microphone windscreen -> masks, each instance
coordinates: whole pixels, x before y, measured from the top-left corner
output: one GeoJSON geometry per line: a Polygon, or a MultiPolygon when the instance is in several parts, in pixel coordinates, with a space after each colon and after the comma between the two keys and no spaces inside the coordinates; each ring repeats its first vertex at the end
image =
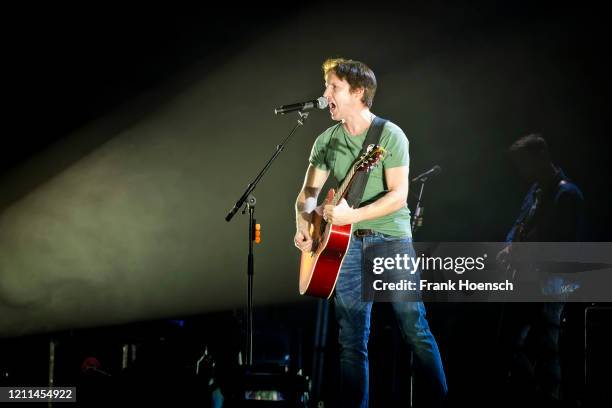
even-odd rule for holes
{"type": "Polygon", "coordinates": [[[317,99],[318,103],[318,108],[321,109],[325,109],[328,105],[327,99],[323,97],[320,97],[317,99]]]}

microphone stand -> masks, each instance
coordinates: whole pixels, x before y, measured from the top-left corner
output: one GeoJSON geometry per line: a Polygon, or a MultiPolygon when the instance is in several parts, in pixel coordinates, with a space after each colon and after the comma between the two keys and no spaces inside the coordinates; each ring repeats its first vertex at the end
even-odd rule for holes
{"type": "Polygon", "coordinates": [[[309,114],[308,112],[298,111],[298,116],[297,123],[291,131],[280,144],[276,145],[276,150],[272,156],[262,169],[248,185],[246,189],[234,206],[226,215],[225,219],[228,223],[240,208],[244,207],[242,214],[244,214],[248,209],[249,215],[248,233],[249,245],[247,275],[248,282],[247,289],[247,319],[246,342],[246,363],[248,367],[253,367],[253,287],[254,269],[253,242],[255,239],[255,218],[254,218],[256,199],[252,193],[278,155],[282,152],[286,144],[298,127],[303,125],[309,114]]]}
{"type": "MultiPolygon", "coordinates": [[[[412,221],[411,229],[413,234],[415,233],[417,229],[423,225],[423,217],[424,207],[421,206],[422,197],[424,189],[425,183],[429,177],[424,175],[414,179],[411,181],[418,181],[421,183],[414,214],[412,221]]],[[[409,385],[410,392],[409,407],[412,408],[414,401],[414,368],[415,370],[414,361],[414,352],[412,349],[410,352],[409,364],[410,366],[410,387],[409,385]]]]}
{"type": "Polygon", "coordinates": [[[424,188],[427,177],[423,177],[416,180],[421,182],[420,186],[420,190],[418,195],[417,204],[416,202],[414,217],[412,221],[412,232],[414,233],[417,229],[417,228],[422,226],[423,222],[423,217],[424,207],[421,206],[421,202],[424,188]]]}

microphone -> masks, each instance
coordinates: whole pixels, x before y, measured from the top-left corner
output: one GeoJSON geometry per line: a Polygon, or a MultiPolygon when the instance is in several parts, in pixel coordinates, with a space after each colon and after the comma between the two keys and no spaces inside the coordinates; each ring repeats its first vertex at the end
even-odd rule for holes
{"type": "Polygon", "coordinates": [[[284,114],[295,111],[300,111],[311,110],[315,108],[324,109],[329,105],[325,97],[319,97],[318,99],[292,104],[287,105],[283,105],[273,110],[276,115],[280,114],[284,114]]]}
{"type": "Polygon", "coordinates": [[[434,176],[440,173],[442,169],[439,165],[435,165],[434,167],[427,171],[417,176],[410,181],[412,182],[419,181],[423,182],[427,180],[427,178],[434,176]]]}

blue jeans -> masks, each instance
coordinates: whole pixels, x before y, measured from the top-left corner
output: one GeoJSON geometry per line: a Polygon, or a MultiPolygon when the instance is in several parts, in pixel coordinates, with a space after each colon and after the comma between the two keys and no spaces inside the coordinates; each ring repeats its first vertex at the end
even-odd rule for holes
{"type": "MultiPolygon", "coordinates": [[[[398,254],[415,255],[410,238],[393,237],[378,233],[360,238],[352,236],[349,248],[341,268],[335,291],[335,311],[339,329],[342,407],[357,407],[364,408],[368,406],[369,371],[367,346],[369,337],[372,302],[362,301],[361,279],[363,264],[370,264],[375,257],[394,257],[398,254]]],[[[392,305],[404,340],[411,346],[415,356],[419,361],[435,394],[434,398],[442,400],[447,392],[446,380],[438,347],[427,322],[425,309],[422,302],[393,302],[392,305]]],[[[418,273],[406,278],[418,280],[418,273]]]]}

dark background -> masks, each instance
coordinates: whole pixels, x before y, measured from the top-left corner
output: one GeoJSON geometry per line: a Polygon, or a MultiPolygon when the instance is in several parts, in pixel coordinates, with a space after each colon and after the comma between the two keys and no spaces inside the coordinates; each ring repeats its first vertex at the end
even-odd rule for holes
{"type": "MultiPolygon", "coordinates": [[[[353,23],[357,34],[372,39],[378,50],[360,50],[383,75],[391,69],[380,54],[397,52],[404,40],[409,48],[416,41],[422,45],[413,55],[390,55],[394,71],[409,70],[416,61],[437,59],[448,76],[421,79],[423,89],[406,90],[414,95],[380,89],[380,104],[386,108],[393,101],[403,116],[391,119],[403,125],[413,146],[411,174],[429,169],[432,163],[445,164],[450,174],[433,188],[452,192],[456,217],[448,213],[449,206],[431,207],[433,220],[452,218],[453,226],[440,221],[422,233],[440,240],[496,240],[507,228],[511,212],[499,214],[499,205],[509,199],[513,210],[520,190],[501,151],[514,139],[530,132],[540,132],[548,139],[555,158],[583,190],[588,200],[597,240],[608,240],[609,213],[607,145],[609,77],[607,14],[593,3],[578,7],[556,2],[408,2],[402,6],[390,3],[340,5],[317,3],[226,6],[218,3],[214,11],[209,6],[164,5],[142,7],[99,4],[95,6],[44,6],[9,13],[5,83],[9,98],[7,120],[11,130],[3,133],[1,168],[5,172],[78,129],[194,65],[212,70],[279,27],[300,27],[299,18],[305,13],[320,13],[321,25],[307,27],[313,33],[350,16],[363,16],[353,23]],[[385,34],[379,30],[385,21],[367,20],[368,11],[393,13],[406,22],[404,27],[386,27],[395,36],[397,44],[375,44],[385,34]],[[466,192],[445,188],[458,182],[449,175],[461,166],[473,178],[466,192]],[[401,97],[425,95],[417,112],[410,112],[401,97]],[[444,109],[440,112],[426,112],[427,105],[444,109]],[[459,223],[460,218],[469,218],[478,225],[459,223]],[[472,105],[487,109],[472,112],[472,105]],[[457,122],[472,128],[456,128],[457,122]]],[[[347,32],[318,32],[338,46],[338,55],[354,41],[347,32]]],[[[295,43],[296,58],[309,43],[286,36],[277,38],[278,43],[295,43]]],[[[291,86],[291,72],[279,72],[286,80],[281,85],[291,86]]],[[[319,61],[312,61],[312,70],[317,72],[319,61]]],[[[277,57],[271,50],[271,66],[277,57]]],[[[265,102],[266,94],[256,98],[265,102]]]]}
{"type": "MultiPolygon", "coordinates": [[[[541,132],[549,142],[554,158],[584,192],[594,241],[610,241],[609,80],[609,14],[594,4],[566,5],[554,2],[456,2],[409,2],[404,5],[314,2],[276,5],[219,3],[214,6],[146,5],[39,6],[7,13],[5,64],[6,113],[0,161],[3,184],[1,211],[11,207],[52,174],[28,173],[29,166],[68,137],[145,94],[139,109],[150,115],[157,103],[168,99],[154,92],[171,78],[180,78],[176,89],[188,89],[193,80],[193,66],[201,79],[221,67],[230,67],[241,75],[234,77],[249,104],[263,106],[267,112],[277,105],[315,97],[320,90],[319,65],[325,57],[339,55],[362,60],[373,67],[381,82],[373,111],[398,123],[406,131],[411,143],[411,174],[417,174],[439,163],[444,172],[428,184],[425,199],[427,218],[417,240],[501,241],[511,224],[527,187],[516,177],[504,152],[513,140],[528,133],[541,132]],[[241,53],[280,32],[278,44],[291,44],[293,55],[270,49],[269,67],[279,66],[274,83],[245,64],[235,65],[241,53]],[[329,41],[320,55],[310,47],[329,41]],[[320,15],[320,26],[303,16],[320,15]],[[293,82],[293,58],[299,75],[293,82]],[[28,174],[23,183],[13,177],[28,174]],[[258,83],[258,93],[253,95],[252,86],[258,83]],[[302,35],[291,35],[294,26],[302,35]],[[180,79],[185,70],[192,73],[180,79]]],[[[109,328],[96,328],[97,321],[78,323],[92,331],[57,331],[55,337],[96,350],[129,341],[167,351],[167,361],[156,357],[165,354],[155,350],[155,367],[162,371],[181,349],[187,366],[206,344],[212,344],[228,367],[240,342],[241,308],[221,305],[211,314],[190,310],[184,327],[164,320],[109,328]],[[174,343],[159,338],[170,339],[165,330],[175,333],[174,343]]],[[[430,304],[428,314],[444,357],[452,393],[458,402],[491,396],[491,373],[499,356],[495,345],[500,306],[492,304],[430,304]]],[[[290,339],[292,361],[299,355],[306,373],[310,368],[316,303],[289,303],[257,307],[259,335],[290,339]]],[[[48,336],[4,339],[0,363],[19,380],[44,379],[48,336]],[[18,371],[25,361],[35,370],[18,371]]],[[[253,147],[249,127],[253,121],[276,122],[273,133],[257,140],[266,147],[249,158],[251,165],[240,168],[241,158],[225,158],[240,177],[232,181],[222,201],[227,209],[290,124],[287,119],[253,115],[244,124],[244,138],[232,138],[246,153],[253,147]]],[[[385,381],[396,359],[387,353],[398,338],[384,305],[378,305],[371,343],[373,398],[380,402],[389,396],[382,391],[394,381],[385,381]]],[[[73,153],[47,167],[54,174],[111,139],[110,132],[80,142],[73,153]]],[[[290,145],[288,156],[301,161],[286,171],[301,175],[312,139],[290,145]]],[[[335,328],[331,319],[325,380],[335,378],[335,328]]],[[[231,118],[233,109],[244,110],[239,101],[219,98],[220,108],[231,118]]],[[[279,185],[282,207],[300,185],[279,185]]],[[[332,124],[317,117],[304,134],[315,134],[332,124]]],[[[575,316],[568,344],[580,337],[583,322],[575,316]]],[[[151,313],[149,319],[165,316],[183,319],[180,307],[177,312],[151,313]]],[[[326,381],[325,391],[332,399],[334,380],[326,381]]],[[[239,227],[230,242],[242,242],[239,227]]],[[[284,165],[278,162],[271,172],[283,173],[284,165]]],[[[262,252],[259,256],[272,263],[273,254],[262,252]]],[[[224,139],[210,135],[210,141],[222,145],[224,139]]],[[[574,367],[580,367],[581,354],[575,354],[574,367]]],[[[398,345],[397,353],[405,358],[408,352],[398,345]]],[[[291,242],[283,229],[279,239],[291,242]]],[[[184,370],[180,363],[167,369],[184,370]]],[[[398,398],[405,397],[401,384],[398,398]]]]}

